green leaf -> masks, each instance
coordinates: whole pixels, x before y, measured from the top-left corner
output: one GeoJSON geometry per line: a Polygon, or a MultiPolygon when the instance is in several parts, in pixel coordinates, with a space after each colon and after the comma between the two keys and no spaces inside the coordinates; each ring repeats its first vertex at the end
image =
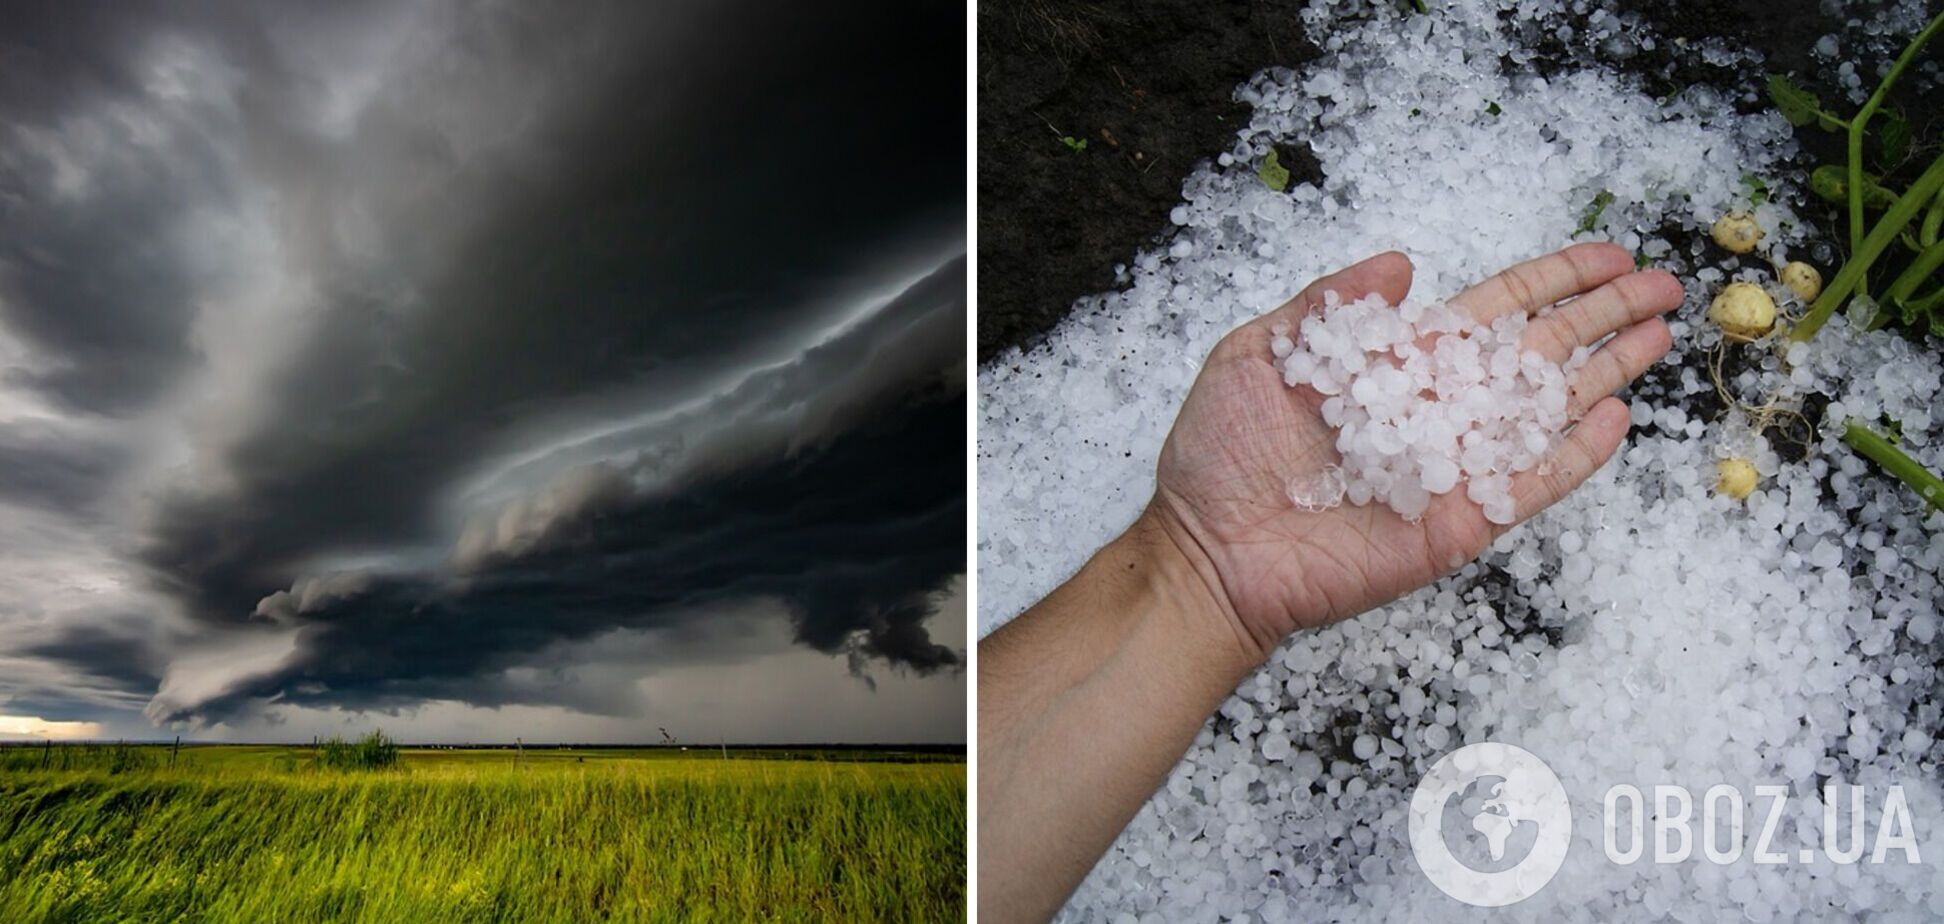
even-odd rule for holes
{"type": "Polygon", "coordinates": [[[1879,308],[1886,309],[1897,318],[1900,323],[1908,325],[1916,323],[1919,319],[1920,313],[1916,306],[1905,300],[1887,299],[1888,304],[1880,304],[1879,308]]]}
{"type": "Polygon", "coordinates": [[[1816,168],[1812,173],[1810,179],[1810,187],[1813,194],[1828,202],[1841,204],[1847,201],[1847,188],[1846,171],[1842,166],[1826,165],[1816,168]]]}
{"type": "Polygon", "coordinates": [[[1904,115],[1898,110],[1886,108],[1879,113],[1879,118],[1882,124],[1878,137],[1879,147],[1884,164],[1893,165],[1901,161],[1908,150],[1912,139],[1912,131],[1904,115]]]}
{"type": "Polygon", "coordinates": [[[1742,184],[1748,192],[1748,197],[1752,205],[1759,206],[1767,202],[1769,198],[1769,191],[1766,182],[1753,173],[1743,174],[1741,180],[1742,184]]]}
{"type": "Polygon", "coordinates": [[[1284,192],[1288,187],[1291,176],[1290,171],[1280,164],[1277,150],[1272,147],[1256,171],[1258,178],[1270,189],[1277,192],[1284,192]]]}
{"type": "Polygon", "coordinates": [[[1582,216],[1578,226],[1573,233],[1574,237],[1590,232],[1594,229],[1606,208],[1614,201],[1614,195],[1609,191],[1603,189],[1595,196],[1582,216]]]}
{"type": "Polygon", "coordinates": [[[1767,86],[1769,96],[1785,119],[1795,126],[1804,126],[1816,120],[1821,111],[1820,99],[1813,94],[1799,88],[1786,75],[1770,74],[1767,86]]]}
{"type": "Polygon", "coordinates": [[[1488,101],[1488,105],[1485,111],[1490,115],[1495,116],[1501,115],[1503,110],[1496,101],[1488,101]]]}
{"type": "Polygon", "coordinates": [[[1076,139],[1074,136],[1061,136],[1060,141],[1070,149],[1075,152],[1082,152],[1086,150],[1088,143],[1087,139],[1083,138],[1076,139]]]}
{"type": "MultiPolygon", "coordinates": [[[[1847,171],[1845,167],[1836,165],[1824,165],[1812,171],[1810,182],[1811,191],[1819,198],[1832,203],[1843,204],[1847,202],[1847,171]]],[[[1892,207],[1899,197],[1896,193],[1882,186],[1875,175],[1865,172],[1863,176],[1865,206],[1872,209],[1883,210],[1892,207]]]]}

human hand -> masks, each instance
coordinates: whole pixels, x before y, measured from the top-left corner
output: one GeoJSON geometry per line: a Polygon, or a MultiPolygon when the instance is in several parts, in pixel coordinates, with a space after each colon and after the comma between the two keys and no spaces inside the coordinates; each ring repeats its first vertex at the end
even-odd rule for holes
{"type": "MultiPolygon", "coordinates": [[[[1480,555],[1501,531],[1461,489],[1436,496],[1420,521],[1408,522],[1380,502],[1309,511],[1294,507],[1285,490],[1292,477],[1313,474],[1338,461],[1334,432],[1320,413],[1324,396],[1306,386],[1288,387],[1271,351],[1272,329],[1285,324],[1293,337],[1304,315],[1322,305],[1324,291],[1335,290],[1346,302],[1374,293],[1396,305],[1410,290],[1413,267],[1404,255],[1389,251],[1316,281],[1284,306],[1229,333],[1211,351],[1159,456],[1156,493],[1136,529],[1170,541],[1146,543],[1160,554],[1180,557],[1167,572],[1182,576],[1213,619],[1226,620],[1246,664],[1259,663],[1287,634],[1367,611],[1422,586],[1480,555]]],[[[1515,517],[1520,523],[1557,501],[1599,468],[1617,448],[1630,426],[1626,403],[1610,396],[1667,353],[1672,337],[1659,315],[1679,305],[1684,291],[1672,275],[1662,271],[1636,272],[1629,252],[1613,244],[1579,244],[1506,270],[1450,300],[1485,321],[1517,309],[1532,313],[1567,298],[1579,297],[1529,324],[1522,345],[1563,363],[1574,349],[1616,332],[1572,377],[1568,414],[1578,421],[1547,463],[1512,478],[1515,517]]]]}

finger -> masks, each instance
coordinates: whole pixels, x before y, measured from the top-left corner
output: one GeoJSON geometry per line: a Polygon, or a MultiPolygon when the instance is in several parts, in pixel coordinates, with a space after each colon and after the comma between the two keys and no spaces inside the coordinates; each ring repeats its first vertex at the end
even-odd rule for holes
{"type": "Polygon", "coordinates": [[[1374,293],[1393,304],[1401,302],[1408,294],[1412,284],[1414,268],[1408,257],[1398,251],[1387,251],[1365,259],[1333,274],[1317,279],[1295,296],[1278,308],[1261,316],[1251,323],[1266,330],[1278,323],[1287,323],[1292,331],[1304,316],[1324,303],[1324,292],[1335,291],[1345,301],[1352,301],[1374,293]]]}
{"type": "Polygon", "coordinates": [[[1575,244],[1553,253],[1511,267],[1461,293],[1451,303],[1464,306],[1480,321],[1487,322],[1515,310],[1522,310],[1529,314],[1568,297],[1592,290],[1633,269],[1632,255],[1618,245],[1600,242],[1575,244]]]}
{"type": "Polygon", "coordinates": [[[1564,497],[1599,469],[1616,450],[1626,435],[1630,422],[1627,404],[1616,398],[1608,397],[1595,404],[1569,433],[1565,441],[1543,465],[1515,476],[1512,486],[1516,522],[1523,522],[1564,497]]]}
{"type": "Polygon", "coordinates": [[[1591,346],[1608,335],[1679,307],[1684,297],[1684,290],[1672,274],[1658,270],[1623,275],[1533,321],[1525,334],[1525,343],[1556,363],[1564,362],[1579,345],[1591,346]]]}
{"type": "Polygon", "coordinates": [[[1639,376],[1667,353],[1671,346],[1671,334],[1665,322],[1658,317],[1651,317],[1627,328],[1592,354],[1584,365],[1574,373],[1569,389],[1568,414],[1575,417],[1583,416],[1592,405],[1615,392],[1639,376]]]}

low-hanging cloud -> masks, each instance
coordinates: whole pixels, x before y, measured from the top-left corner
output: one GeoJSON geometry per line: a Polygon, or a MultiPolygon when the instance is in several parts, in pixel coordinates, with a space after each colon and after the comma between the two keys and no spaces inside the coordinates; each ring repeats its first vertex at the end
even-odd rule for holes
{"type": "Polygon", "coordinates": [[[276,695],[284,702],[346,704],[378,709],[428,697],[491,700],[490,689],[466,689],[468,678],[488,677],[531,652],[619,628],[664,629],[708,611],[707,605],[754,599],[781,600],[801,643],[834,655],[856,650],[899,667],[924,672],[958,667],[961,652],[929,636],[923,624],[935,609],[934,595],[963,572],[964,492],[953,479],[936,477],[944,463],[963,463],[963,410],[953,396],[934,393],[887,409],[880,420],[809,452],[689,485],[678,492],[589,511],[557,542],[456,579],[438,571],[373,579],[362,593],[326,598],[298,616],[295,651],[280,666],[157,716],[164,719],[215,716],[276,695]]]}

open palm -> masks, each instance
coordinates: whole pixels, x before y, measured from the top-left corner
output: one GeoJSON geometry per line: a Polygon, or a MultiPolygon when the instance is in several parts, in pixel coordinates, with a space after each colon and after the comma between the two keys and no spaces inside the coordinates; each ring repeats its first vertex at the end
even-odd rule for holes
{"type": "MultiPolygon", "coordinates": [[[[1375,293],[1395,305],[1411,289],[1412,265],[1401,253],[1378,255],[1312,284],[1284,306],[1229,333],[1212,351],[1186,400],[1160,455],[1156,495],[1145,514],[1180,546],[1256,657],[1263,656],[1291,632],[1354,615],[1425,585],[1481,554],[1500,530],[1459,489],[1437,497],[1420,520],[1410,523],[1380,503],[1307,511],[1294,507],[1285,490],[1292,478],[1312,475],[1339,461],[1334,431],[1321,417],[1322,395],[1310,388],[1286,386],[1269,345],[1281,323],[1293,332],[1331,289],[1347,301],[1375,293]]],[[[1629,423],[1626,404],[1610,396],[1666,353],[1671,335],[1658,316],[1681,303],[1682,287],[1665,271],[1636,272],[1628,252],[1611,244],[1580,244],[1506,270],[1450,300],[1484,321],[1515,310],[1533,313],[1570,298],[1529,325],[1523,345],[1562,363],[1574,349],[1614,334],[1572,378],[1569,411],[1578,421],[1551,459],[1512,480],[1516,516],[1521,522],[1558,500],[1603,464],[1623,440],[1629,423]]]]}

